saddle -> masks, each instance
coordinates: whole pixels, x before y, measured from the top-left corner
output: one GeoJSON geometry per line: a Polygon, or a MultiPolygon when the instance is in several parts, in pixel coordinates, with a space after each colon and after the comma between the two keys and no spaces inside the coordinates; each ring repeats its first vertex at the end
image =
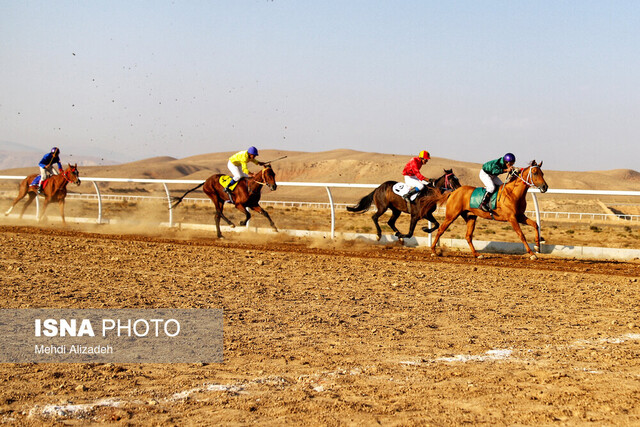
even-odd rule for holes
{"type": "MultiPolygon", "coordinates": [[[[392,186],[392,191],[397,195],[401,197],[405,197],[403,196],[408,193],[413,187],[407,184],[399,182],[398,182],[392,186]]],[[[415,201],[415,200],[421,192],[418,192],[413,195],[410,198],[411,201],[415,201]]]]}
{"type": "MultiPolygon", "coordinates": [[[[29,185],[30,186],[38,186],[40,181],[41,177],[40,175],[37,175],[32,181],[29,185]]],[[[46,183],[51,177],[47,177],[43,183],[43,188],[46,183]]]]}
{"type": "MultiPolygon", "coordinates": [[[[478,209],[487,190],[483,187],[476,187],[472,193],[470,199],[470,208],[478,209]]],[[[489,202],[489,206],[491,210],[496,209],[497,205],[498,195],[500,191],[500,187],[498,190],[493,193],[489,202]]]]}
{"type": "MultiPolygon", "coordinates": [[[[222,187],[226,188],[227,185],[232,179],[233,178],[227,175],[223,175],[219,178],[219,182],[222,187]]],[[[238,183],[239,182],[235,182],[229,189],[231,191],[233,191],[236,187],[238,183]]]]}

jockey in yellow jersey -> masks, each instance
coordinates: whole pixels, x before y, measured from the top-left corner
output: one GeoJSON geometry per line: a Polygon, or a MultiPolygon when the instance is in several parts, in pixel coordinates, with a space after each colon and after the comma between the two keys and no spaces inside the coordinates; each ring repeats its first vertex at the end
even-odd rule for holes
{"type": "Polygon", "coordinates": [[[257,160],[258,152],[256,147],[251,146],[246,150],[238,152],[230,157],[227,165],[232,177],[228,184],[225,188],[225,192],[229,195],[230,201],[233,203],[230,187],[244,177],[249,177],[250,173],[247,166],[248,161],[260,166],[264,165],[264,163],[257,160]]]}

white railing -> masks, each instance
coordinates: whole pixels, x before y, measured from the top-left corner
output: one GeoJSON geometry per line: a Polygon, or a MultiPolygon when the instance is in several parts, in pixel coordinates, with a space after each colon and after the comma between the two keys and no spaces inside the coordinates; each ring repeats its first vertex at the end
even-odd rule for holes
{"type": "MultiPolygon", "coordinates": [[[[96,193],[92,197],[98,200],[98,212],[97,223],[103,223],[103,213],[102,204],[103,200],[121,197],[148,199],[152,196],[136,196],[102,195],[97,183],[100,182],[135,183],[162,184],[165,191],[166,197],[160,198],[167,201],[169,208],[169,226],[174,227],[173,217],[172,202],[168,186],[170,184],[202,184],[202,180],[141,179],[114,178],[82,177],[83,181],[92,182],[96,193]]],[[[328,197],[328,204],[323,204],[331,209],[331,237],[335,238],[335,210],[337,206],[344,206],[344,204],[338,204],[334,202],[331,189],[336,188],[353,188],[376,189],[380,184],[320,183],[296,182],[278,182],[278,186],[305,187],[322,187],[326,189],[328,197]]],[[[594,218],[595,215],[600,215],[604,218],[615,216],[619,218],[632,219],[640,216],[636,215],[594,214],[562,212],[540,212],[537,195],[540,191],[532,187],[529,192],[534,203],[534,209],[537,225],[541,227],[540,216],[551,217],[555,214],[557,219],[563,217],[558,215],[567,215],[568,220],[575,216],[582,218],[582,216],[594,218]]],[[[598,195],[609,196],[625,196],[640,197],[640,191],[592,190],[549,189],[546,194],[598,195]]],[[[23,180],[25,176],[0,176],[0,179],[9,180],[23,180]]],[[[36,197],[36,217],[39,217],[40,205],[36,197]]],[[[295,202],[269,202],[265,201],[262,203],[297,203],[295,202]]],[[[431,242],[431,235],[429,235],[429,245],[431,242]]]]}

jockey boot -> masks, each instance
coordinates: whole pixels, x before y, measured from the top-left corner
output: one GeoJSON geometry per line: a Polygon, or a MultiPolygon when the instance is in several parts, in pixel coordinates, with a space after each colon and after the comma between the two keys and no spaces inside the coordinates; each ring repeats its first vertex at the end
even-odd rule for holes
{"type": "Polygon", "coordinates": [[[42,194],[43,188],[42,183],[41,181],[38,185],[37,193],[38,195],[42,194]]]}
{"type": "Polygon", "coordinates": [[[491,197],[493,193],[486,192],[484,195],[482,200],[480,204],[480,209],[485,212],[490,212],[491,210],[489,205],[491,197]]]}
{"type": "Polygon", "coordinates": [[[402,197],[409,203],[411,203],[411,197],[415,194],[419,192],[419,190],[417,187],[413,187],[402,197]]]}
{"type": "Polygon", "coordinates": [[[224,190],[227,194],[229,197],[229,203],[233,204],[234,203],[232,195],[232,190],[230,190],[230,187],[236,182],[232,179],[227,185],[224,189],[224,190]]]}

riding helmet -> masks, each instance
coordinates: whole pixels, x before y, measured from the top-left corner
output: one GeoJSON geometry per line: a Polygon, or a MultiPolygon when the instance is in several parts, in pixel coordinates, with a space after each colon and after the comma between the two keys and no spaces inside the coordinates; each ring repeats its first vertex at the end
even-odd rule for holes
{"type": "Polygon", "coordinates": [[[428,151],[424,150],[419,153],[419,158],[424,159],[430,160],[430,155],[428,151]]]}
{"type": "Polygon", "coordinates": [[[58,147],[54,147],[51,149],[51,153],[56,154],[54,153],[59,152],[59,148],[58,147]]]}
{"type": "Polygon", "coordinates": [[[505,162],[506,163],[515,163],[516,159],[514,154],[510,153],[508,153],[504,155],[503,159],[505,162]]]}
{"type": "Polygon", "coordinates": [[[252,146],[248,148],[248,154],[255,155],[253,156],[258,156],[258,151],[256,147],[252,146]]]}

